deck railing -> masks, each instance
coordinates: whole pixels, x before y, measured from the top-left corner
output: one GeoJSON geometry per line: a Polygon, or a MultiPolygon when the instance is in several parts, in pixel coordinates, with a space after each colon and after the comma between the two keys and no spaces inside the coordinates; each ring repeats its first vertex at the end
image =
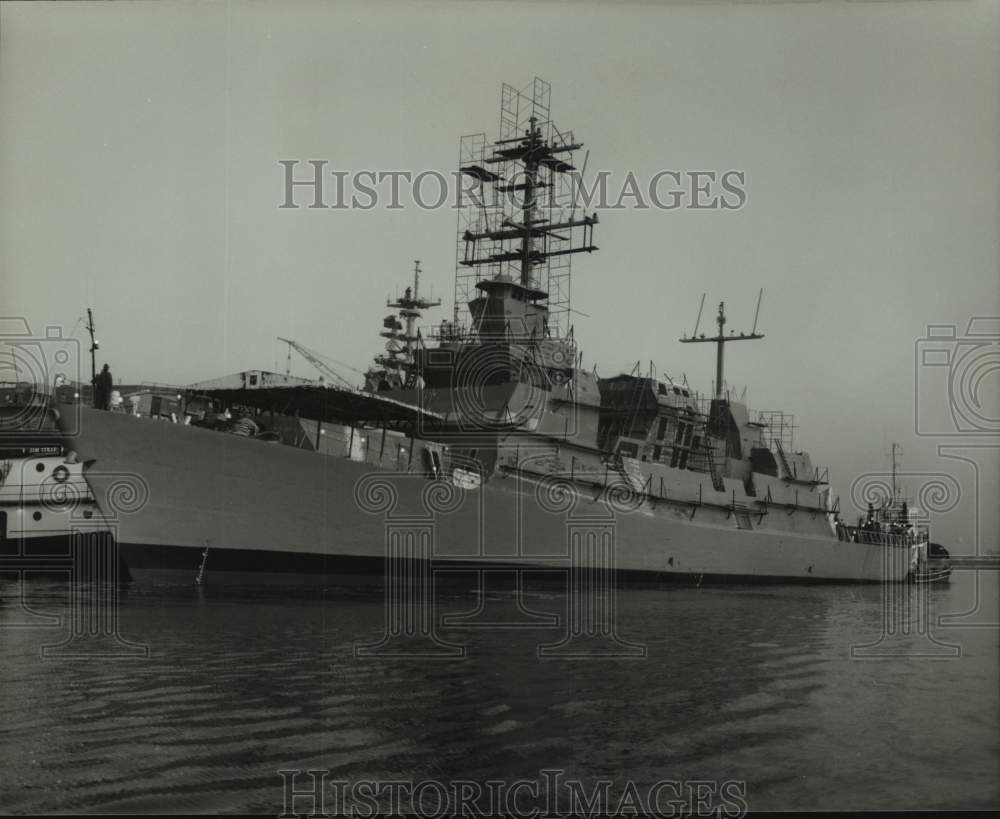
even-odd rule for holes
{"type": "Polygon", "coordinates": [[[852,526],[840,523],[837,527],[838,539],[844,541],[896,547],[907,547],[927,542],[930,536],[926,528],[917,528],[912,531],[892,532],[858,526],[852,526]]]}

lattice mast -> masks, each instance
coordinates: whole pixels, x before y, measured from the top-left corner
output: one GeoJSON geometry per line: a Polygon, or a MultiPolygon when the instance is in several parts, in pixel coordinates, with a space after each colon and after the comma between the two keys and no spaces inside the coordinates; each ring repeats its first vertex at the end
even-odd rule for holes
{"type": "Polygon", "coordinates": [[[507,276],[535,294],[537,301],[548,306],[550,334],[565,336],[569,331],[571,255],[595,250],[592,231],[598,220],[596,215],[576,217],[573,153],[582,147],[570,131],[560,132],[550,117],[550,84],[537,77],[529,89],[520,91],[505,83],[501,94],[500,138],[490,144],[483,133],[463,137],[460,146],[460,169],[466,180],[459,216],[455,293],[455,321],[461,325],[472,324],[467,305],[476,297],[475,286],[479,281],[507,276]]]}

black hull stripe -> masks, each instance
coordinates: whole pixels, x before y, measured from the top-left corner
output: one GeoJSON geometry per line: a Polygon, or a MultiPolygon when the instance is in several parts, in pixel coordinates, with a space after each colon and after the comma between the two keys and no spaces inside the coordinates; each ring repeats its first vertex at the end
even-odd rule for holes
{"type": "MultiPolygon", "coordinates": [[[[138,576],[150,572],[186,572],[194,579],[201,572],[203,583],[222,582],[228,577],[240,575],[257,576],[285,574],[309,578],[364,577],[381,580],[385,575],[385,558],[381,556],[346,556],[252,550],[210,549],[206,557],[204,550],[188,547],[122,544],[122,552],[126,563],[138,576]]],[[[615,576],[617,583],[638,585],[683,584],[776,584],[857,583],[853,581],[805,577],[684,573],[674,572],[617,570],[615,576]]],[[[495,571],[509,574],[520,569],[533,579],[543,580],[547,577],[562,581],[566,576],[567,568],[536,566],[493,560],[453,560],[439,559],[434,561],[436,582],[447,582],[448,576],[469,575],[478,571],[495,571]]]]}
{"type": "MultiPolygon", "coordinates": [[[[201,574],[204,583],[251,581],[258,584],[268,576],[283,576],[284,582],[367,578],[377,582],[385,577],[385,558],[381,556],[351,556],[249,549],[210,549],[206,557],[203,549],[181,546],[133,544],[119,544],[119,577],[123,580],[162,573],[166,576],[184,575],[191,583],[201,574]]],[[[0,573],[8,574],[20,570],[65,572],[72,564],[74,544],[68,535],[0,541],[0,573]]],[[[852,584],[859,581],[806,577],[741,574],[708,574],[653,571],[616,570],[616,583],[642,586],[672,584],[702,585],[709,584],[852,584]]],[[[507,573],[520,570],[533,580],[544,581],[546,577],[563,582],[567,572],[566,568],[537,566],[492,560],[439,560],[434,560],[435,582],[447,582],[449,578],[464,575],[465,581],[474,572],[491,571],[507,573]]],[[[110,548],[111,537],[106,533],[97,537],[104,548],[110,548]]]]}

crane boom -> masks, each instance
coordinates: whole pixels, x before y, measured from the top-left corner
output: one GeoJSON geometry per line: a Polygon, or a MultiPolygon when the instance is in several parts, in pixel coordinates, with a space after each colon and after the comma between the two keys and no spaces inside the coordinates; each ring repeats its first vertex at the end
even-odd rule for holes
{"type": "Polygon", "coordinates": [[[351,389],[355,389],[355,386],[342,376],[324,361],[318,354],[301,344],[293,340],[281,337],[276,337],[281,341],[289,345],[289,350],[293,349],[298,353],[324,375],[342,383],[351,389]]]}

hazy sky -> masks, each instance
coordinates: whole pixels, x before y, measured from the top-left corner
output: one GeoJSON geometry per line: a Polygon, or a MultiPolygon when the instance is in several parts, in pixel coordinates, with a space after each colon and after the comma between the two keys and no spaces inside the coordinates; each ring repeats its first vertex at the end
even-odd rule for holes
{"type": "MultiPolygon", "coordinates": [[[[385,297],[405,285],[415,257],[423,261],[425,283],[450,306],[455,254],[454,210],[283,210],[283,159],[323,159],[338,170],[454,170],[461,134],[496,131],[501,83],[525,86],[537,74],[551,82],[553,115],[591,150],[587,174],[600,170],[647,179],[660,170],[743,170],[748,198],[742,210],[606,211],[595,236],[601,252],[575,260],[573,286],[576,334],[589,365],[610,376],[641,358],[708,391],[715,370],[711,347],[675,343],[692,326],[702,292],[707,292],[706,320],[726,298],[732,329],[750,329],[758,287],[766,290],[759,324],[766,340],[730,347],[726,375],[756,409],[783,408],[797,415],[797,442],[830,468],[844,504],[855,475],[885,469],[891,441],[903,443],[906,471],[954,474],[966,494],[937,531],[944,542],[972,544],[974,516],[972,465],[938,457],[939,438],[914,436],[915,344],[930,324],[965,324],[974,315],[1000,315],[998,171],[1000,166],[1000,2],[615,3],[251,3],[0,3],[0,291],[3,315],[26,315],[35,329],[56,323],[84,338],[77,318],[94,307],[102,353],[119,380],[185,383],[248,368],[284,369],[283,334],[362,369],[379,349],[385,297]]],[[[980,512],[985,546],[997,544],[998,460],[995,449],[970,454],[981,470],[980,512]]],[[[992,369],[980,388],[995,419],[1000,378],[992,369]]],[[[314,376],[308,364],[295,360],[293,373],[314,376]]]]}

